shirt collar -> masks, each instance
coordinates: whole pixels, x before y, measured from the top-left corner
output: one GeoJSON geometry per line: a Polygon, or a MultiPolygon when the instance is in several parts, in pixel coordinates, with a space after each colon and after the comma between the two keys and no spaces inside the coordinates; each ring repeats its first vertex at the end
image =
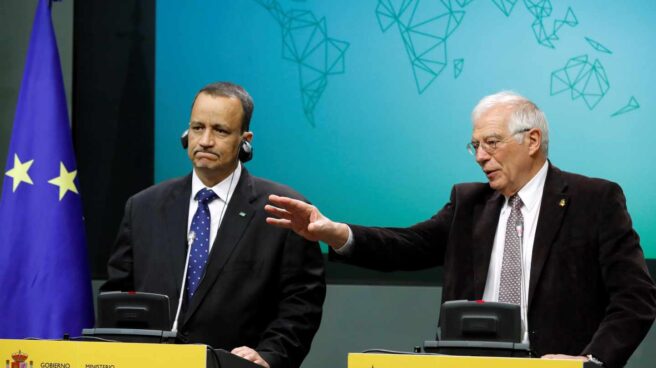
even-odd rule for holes
{"type": "MultiPolygon", "coordinates": [[[[528,183],[523,186],[517,194],[520,198],[524,206],[530,211],[538,202],[541,198],[541,194],[543,190],[546,179],[548,167],[548,160],[546,160],[542,167],[528,183]]],[[[506,196],[506,205],[508,202],[509,198],[506,196]]]]}
{"type": "MultiPolygon", "coordinates": [[[[241,163],[242,162],[238,162],[236,169],[227,177],[223,180],[217,184],[210,188],[222,201],[227,202],[228,197],[235,188],[240,178],[242,170],[241,163]]],[[[191,198],[195,200],[196,195],[200,190],[207,188],[202,182],[195,171],[194,169],[192,172],[192,185],[191,198]]]]}

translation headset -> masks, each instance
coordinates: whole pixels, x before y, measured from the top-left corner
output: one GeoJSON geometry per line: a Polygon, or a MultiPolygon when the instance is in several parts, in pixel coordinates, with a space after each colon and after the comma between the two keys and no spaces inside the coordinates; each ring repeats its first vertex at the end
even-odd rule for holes
{"type": "MultiPolygon", "coordinates": [[[[249,141],[242,139],[240,146],[238,157],[241,162],[243,163],[247,162],[251,160],[253,156],[253,149],[251,144],[249,141]]],[[[188,129],[183,132],[180,138],[183,149],[188,149],[188,137],[189,131],[188,129]]]]}

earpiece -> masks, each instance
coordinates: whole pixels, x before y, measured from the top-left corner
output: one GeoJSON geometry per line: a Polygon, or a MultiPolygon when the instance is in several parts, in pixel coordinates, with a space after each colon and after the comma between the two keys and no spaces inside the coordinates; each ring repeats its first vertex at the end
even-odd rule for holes
{"type": "Polygon", "coordinates": [[[250,142],[246,140],[242,140],[241,142],[239,154],[239,160],[243,163],[247,162],[251,160],[253,156],[253,150],[252,146],[250,142]]]}
{"type": "Polygon", "coordinates": [[[183,133],[180,138],[181,144],[184,150],[188,148],[188,137],[189,131],[187,128],[183,133]]]}
{"type": "MultiPolygon", "coordinates": [[[[240,161],[244,163],[250,161],[253,156],[253,149],[251,143],[248,141],[243,139],[241,142],[238,157],[240,161]]],[[[188,129],[183,132],[180,138],[181,144],[184,150],[188,148],[188,137],[189,131],[188,129]]]]}

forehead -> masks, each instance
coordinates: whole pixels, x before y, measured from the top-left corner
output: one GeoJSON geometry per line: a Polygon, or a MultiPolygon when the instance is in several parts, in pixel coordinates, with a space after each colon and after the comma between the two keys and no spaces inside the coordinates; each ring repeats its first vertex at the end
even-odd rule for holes
{"type": "Polygon", "coordinates": [[[506,106],[499,106],[490,109],[485,112],[474,122],[472,134],[472,138],[476,139],[480,139],[491,136],[497,135],[502,136],[508,134],[508,120],[511,112],[511,108],[506,106]]]}
{"type": "Polygon", "coordinates": [[[200,93],[197,97],[191,112],[191,121],[196,122],[209,123],[224,122],[228,123],[233,122],[241,123],[241,119],[243,114],[243,110],[239,99],[233,97],[219,96],[215,96],[205,93],[200,93]]]}

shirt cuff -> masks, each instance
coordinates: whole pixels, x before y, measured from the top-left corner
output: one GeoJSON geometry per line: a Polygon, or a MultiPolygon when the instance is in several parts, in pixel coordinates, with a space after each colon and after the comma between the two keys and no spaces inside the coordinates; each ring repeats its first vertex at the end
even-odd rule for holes
{"type": "Polygon", "coordinates": [[[349,233],[348,238],[346,242],[343,246],[338,249],[334,249],[336,253],[343,256],[347,256],[351,254],[352,252],[353,247],[354,239],[353,233],[350,227],[351,226],[347,226],[349,233]]]}

